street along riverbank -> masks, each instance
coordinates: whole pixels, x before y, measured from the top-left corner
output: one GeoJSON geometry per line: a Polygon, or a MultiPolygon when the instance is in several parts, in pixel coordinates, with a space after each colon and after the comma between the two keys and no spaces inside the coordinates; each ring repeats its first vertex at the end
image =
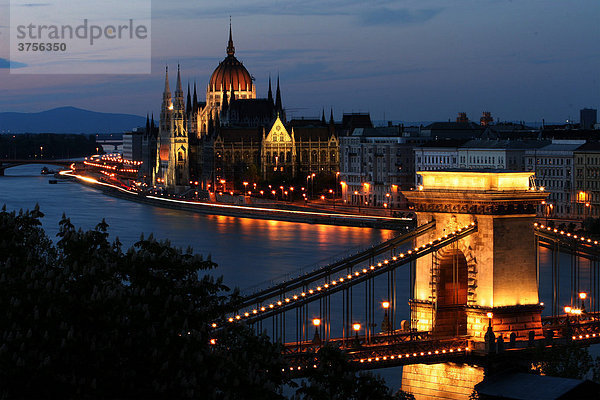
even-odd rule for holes
{"type": "Polygon", "coordinates": [[[299,207],[278,207],[272,204],[266,205],[244,205],[199,201],[179,198],[166,195],[148,195],[141,192],[100,181],[92,177],[74,174],[68,171],[63,171],[59,177],[74,179],[80,183],[97,189],[108,195],[127,200],[159,207],[188,211],[203,214],[228,216],[244,218],[285,221],[289,222],[357,227],[365,227],[381,229],[402,230],[412,229],[414,222],[411,218],[404,218],[337,213],[326,211],[306,209],[299,207]]]}

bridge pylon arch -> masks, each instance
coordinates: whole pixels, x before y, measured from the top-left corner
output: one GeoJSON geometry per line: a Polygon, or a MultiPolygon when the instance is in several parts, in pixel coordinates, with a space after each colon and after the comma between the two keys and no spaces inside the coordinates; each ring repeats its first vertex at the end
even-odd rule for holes
{"type": "Polygon", "coordinates": [[[411,303],[411,321],[416,330],[431,330],[440,337],[460,333],[482,342],[489,323],[488,313],[493,312],[493,326],[496,334],[508,337],[513,332],[521,339],[525,339],[533,329],[537,337],[542,334],[541,315],[538,293],[538,271],[533,223],[536,215],[536,207],[547,197],[547,193],[529,186],[531,173],[524,172],[471,171],[429,171],[417,172],[424,178],[419,190],[402,192],[414,204],[419,224],[432,220],[436,220],[436,228],[416,239],[416,247],[473,222],[477,223],[478,231],[445,248],[417,260],[414,273],[415,277],[411,303]],[[455,330],[448,328],[449,320],[442,310],[451,307],[457,316],[455,330]],[[448,303],[448,296],[460,296],[460,303],[448,303]]]}

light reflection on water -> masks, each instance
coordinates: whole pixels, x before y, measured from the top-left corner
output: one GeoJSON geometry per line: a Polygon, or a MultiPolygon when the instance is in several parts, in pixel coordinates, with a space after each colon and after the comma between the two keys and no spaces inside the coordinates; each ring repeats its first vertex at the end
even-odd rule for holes
{"type": "Polygon", "coordinates": [[[75,225],[87,229],[93,228],[104,217],[110,226],[109,230],[113,238],[117,236],[128,247],[139,239],[140,235],[153,233],[157,238],[168,238],[173,244],[186,248],[190,246],[198,253],[211,256],[219,265],[217,273],[224,275],[225,282],[231,286],[238,286],[242,289],[282,278],[288,274],[297,274],[303,268],[313,269],[317,263],[322,263],[359,248],[363,248],[386,239],[391,235],[391,231],[362,228],[305,224],[238,218],[227,216],[206,216],[190,212],[153,207],[106,196],[95,190],[75,183],[60,182],[56,185],[48,185],[48,178],[38,175],[42,166],[32,165],[7,169],[5,177],[0,178],[0,204],[6,204],[8,209],[33,208],[37,202],[45,215],[43,225],[52,238],[58,230],[58,222],[63,212],[70,218],[75,225]]]}

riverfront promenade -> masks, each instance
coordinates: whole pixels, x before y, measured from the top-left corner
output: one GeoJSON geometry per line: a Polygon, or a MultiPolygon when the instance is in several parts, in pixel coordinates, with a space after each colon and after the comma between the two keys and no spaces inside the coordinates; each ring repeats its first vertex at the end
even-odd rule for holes
{"type": "Polygon", "coordinates": [[[285,202],[252,205],[205,201],[186,199],[173,195],[146,194],[137,189],[105,182],[94,177],[77,174],[70,171],[61,171],[60,177],[75,180],[80,183],[100,190],[105,194],[127,200],[160,207],[188,211],[203,214],[230,216],[244,218],[262,219],[314,224],[335,225],[357,227],[366,227],[382,229],[403,230],[409,229],[415,225],[412,218],[359,214],[335,211],[328,209],[313,208],[285,202]]]}

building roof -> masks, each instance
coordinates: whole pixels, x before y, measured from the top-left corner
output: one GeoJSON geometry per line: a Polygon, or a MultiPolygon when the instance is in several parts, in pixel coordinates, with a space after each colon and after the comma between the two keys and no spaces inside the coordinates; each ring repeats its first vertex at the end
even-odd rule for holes
{"type": "Polygon", "coordinates": [[[600,152],[600,142],[587,142],[576,149],[577,152],[600,152]]]}
{"type": "Polygon", "coordinates": [[[588,380],[581,380],[538,375],[523,373],[512,373],[498,376],[492,379],[487,379],[474,386],[479,394],[487,397],[496,398],[521,400],[528,400],[534,398],[540,400],[569,399],[593,399],[600,395],[600,385],[588,380]]]}
{"type": "Polygon", "coordinates": [[[543,152],[560,152],[562,151],[567,152],[571,152],[576,150],[582,146],[583,142],[579,141],[565,141],[563,144],[558,141],[553,141],[552,143],[538,149],[538,151],[543,152]]]}
{"type": "Polygon", "coordinates": [[[400,127],[396,126],[391,127],[385,127],[363,128],[355,128],[353,132],[352,131],[352,136],[375,137],[400,137],[401,135],[400,127]]]}
{"type": "Polygon", "coordinates": [[[342,120],[342,125],[344,129],[348,129],[350,133],[356,128],[372,128],[373,126],[370,118],[370,114],[366,113],[352,113],[348,114],[344,113],[342,120]]]}
{"type": "Polygon", "coordinates": [[[288,125],[295,128],[296,127],[322,127],[323,125],[322,121],[319,119],[306,119],[302,118],[300,119],[293,119],[289,121],[288,125]]]}
{"type": "Polygon", "coordinates": [[[482,128],[481,126],[473,122],[435,122],[431,124],[424,127],[425,130],[481,130],[482,128]]]}
{"type": "Polygon", "coordinates": [[[469,140],[467,139],[443,139],[441,140],[431,141],[416,147],[427,148],[457,148],[461,146],[469,140]]]}
{"type": "Polygon", "coordinates": [[[262,127],[250,127],[252,128],[238,127],[233,128],[229,127],[220,127],[217,137],[220,137],[224,143],[242,142],[253,143],[261,143],[262,139],[263,129],[262,127]]]}
{"type": "Polygon", "coordinates": [[[332,134],[329,128],[325,127],[294,127],[293,129],[295,141],[328,141],[332,134]]]}
{"type": "Polygon", "coordinates": [[[490,140],[474,139],[475,140],[470,140],[461,146],[461,148],[484,149],[495,149],[524,150],[540,148],[548,145],[549,141],[527,140],[502,140],[498,139],[494,140],[490,140]]]}
{"type": "Polygon", "coordinates": [[[259,121],[269,120],[273,118],[275,113],[275,107],[273,103],[267,99],[236,99],[228,106],[229,118],[232,122],[241,121],[239,122],[247,121],[251,122],[256,120],[259,121]]]}

